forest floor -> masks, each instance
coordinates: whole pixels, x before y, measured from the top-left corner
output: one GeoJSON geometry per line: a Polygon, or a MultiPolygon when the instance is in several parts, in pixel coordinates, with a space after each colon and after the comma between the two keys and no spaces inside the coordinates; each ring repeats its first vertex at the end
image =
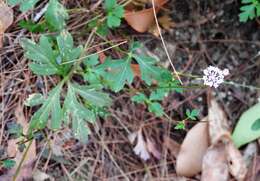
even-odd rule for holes
{"type": "MultiPolygon", "coordinates": [[[[42,174],[52,180],[166,180],[201,180],[201,175],[197,174],[191,178],[176,176],[176,156],[185,136],[198,121],[188,121],[185,130],[176,130],[172,124],[164,118],[159,118],[148,112],[144,106],[135,104],[131,101],[131,96],[129,92],[122,91],[118,93],[110,93],[114,103],[109,110],[111,115],[105,119],[99,118],[95,125],[91,127],[92,133],[87,144],[83,144],[74,139],[70,129],[66,128],[58,132],[53,132],[48,129],[44,130],[45,136],[37,139],[31,154],[33,162],[21,169],[25,178],[31,177],[32,171],[38,173],[33,176],[39,178],[42,174]],[[137,132],[142,128],[143,135],[151,140],[160,156],[156,157],[152,156],[148,161],[144,161],[133,152],[133,144],[128,140],[131,133],[137,132]]],[[[209,107],[208,102],[209,94],[213,95],[226,114],[230,130],[234,128],[241,114],[257,102],[260,95],[260,91],[240,85],[248,85],[255,86],[260,85],[260,41],[259,20],[253,20],[246,23],[239,22],[240,0],[170,0],[162,9],[158,16],[163,16],[163,12],[167,12],[172,19],[173,24],[170,28],[161,30],[164,40],[175,68],[183,73],[202,76],[204,69],[211,65],[224,69],[229,69],[230,73],[227,80],[238,83],[238,85],[221,85],[218,89],[194,88],[182,93],[171,93],[162,103],[165,112],[174,120],[179,121],[185,119],[185,112],[187,108],[201,110],[198,119],[202,120],[208,113],[209,107]]],[[[12,138],[8,132],[8,125],[18,121],[27,123],[35,110],[24,106],[23,103],[30,94],[37,92],[48,92],[56,78],[36,76],[28,68],[28,60],[23,57],[23,52],[19,44],[19,38],[25,37],[37,39],[40,34],[27,32],[18,25],[20,20],[31,18],[44,7],[45,2],[41,1],[34,10],[27,13],[21,13],[18,8],[14,8],[14,22],[4,34],[4,45],[0,50],[0,117],[1,121],[0,140],[0,160],[14,156],[18,153],[12,155],[12,138]]],[[[158,58],[165,67],[171,68],[160,37],[148,32],[144,33],[139,33],[132,29],[124,20],[120,27],[108,34],[107,39],[118,42],[125,39],[134,39],[140,41],[144,46],[145,53],[158,58]]],[[[94,12],[88,11],[98,1],[62,1],[67,9],[86,8],[86,11],[71,12],[68,24],[68,29],[73,36],[77,43],[87,41],[89,33],[85,23],[94,12]]],[[[0,171],[0,180],[9,180],[11,172],[3,167],[0,171]]],[[[186,77],[181,77],[184,85],[194,83],[192,78],[186,77]]],[[[107,47],[101,45],[102,40],[97,38],[93,45],[99,45],[96,51],[107,47]]],[[[117,56],[116,52],[111,50],[102,54],[104,56],[117,56]]],[[[142,82],[136,77],[132,87],[142,86],[142,82]]],[[[102,8],[101,4],[96,8],[102,8]]],[[[189,148],[193,150],[193,145],[189,148]]]]}

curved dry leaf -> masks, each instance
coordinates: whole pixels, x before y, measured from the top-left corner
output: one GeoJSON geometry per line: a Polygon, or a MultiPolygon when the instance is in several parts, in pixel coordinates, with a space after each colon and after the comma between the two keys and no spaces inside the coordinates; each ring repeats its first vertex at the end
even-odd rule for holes
{"type": "Polygon", "coordinates": [[[2,46],[2,42],[3,34],[8,27],[13,23],[13,10],[9,7],[3,2],[0,2],[0,49],[2,46]]]}
{"type": "Polygon", "coordinates": [[[220,139],[221,138],[225,137],[225,135],[229,137],[230,135],[228,122],[225,114],[221,107],[220,107],[216,101],[217,100],[212,99],[211,102],[209,109],[208,117],[209,125],[209,130],[210,140],[212,144],[213,144],[217,143],[220,139]]]}
{"type": "Polygon", "coordinates": [[[235,147],[234,143],[233,143],[230,138],[230,142],[226,145],[226,150],[227,158],[229,165],[229,170],[232,175],[236,178],[236,180],[240,181],[244,180],[245,177],[247,173],[247,169],[245,161],[242,156],[238,149],[235,147]]]}
{"type": "Polygon", "coordinates": [[[135,147],[134,146],[134,151],[136,155],[137,155],[142,159],[146,161],[147,160],[150,158],[150,155],[147,149],[146,142],[144,140],[142,133],[142,129],[140,129],[137,134],[137,143],[135,147]]]}
{"type": "MultiPolygon", "coordinates": [[[[154,13],[153,8],[148,8],[150,9],[146,9],[139,11],[134,11],[127,9],[126,8],[124,17],[128,24],[135,30],[141,33],[147,32],[154,22],[154,13]]],[[[168,1],[166,0],[155,0],[154,2],[155,4],[156,12],[158,12],[161,7],[168,1]]]]}
{"type": "Polygon", "coordinates": [[[226,159],[225,146],[225,144],[223,143],[217,143],[219,144],[213,145],[207,150],[207,151],[203,159],[202,170],[201,181],[228,181],[229,177],[228,163],[226,159]]]}
{"type": "MultiPolygon", "coordinates": [[[[194,176],[200,172],[202,168],[202,163],[203,157],[206,152],[209,145],[208,124],[207,122],[201,122],[197,124],[187,133],[187,134],[181,146],[179,154],[177,157],[176,166],[176,171],[178,175],[185,176],[189,177],[194,176]]],[[[203,121],[207,121],[207,118],[204,118],[203,121]]]]}

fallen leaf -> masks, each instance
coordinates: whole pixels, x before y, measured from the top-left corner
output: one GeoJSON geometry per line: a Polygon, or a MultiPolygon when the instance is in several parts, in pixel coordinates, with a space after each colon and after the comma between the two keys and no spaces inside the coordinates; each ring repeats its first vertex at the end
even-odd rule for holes
{"type": "Polygon", "coordinates": [[[13,22],[13,10],[3,2],[0,2],[0,49],[3,45],[3,35],[5,31],[13,22]]]}
{"type": "Polygon", "coordinates": [[[36,181],[46,181],[47,180],[54,181],[54,178],[53,178],[49,175],[37,169],[36,169],[34,173],[33,174],[33,180],[36,181]]]}
{"type": "MultiPolygon", "coordinates": [[[[127,22],[132,28],[138,32],[143,33],[147,31],[149,31],[148,30],[154,22],[154,12],[153,8],[150,8],[139,11],[135,11],[131,8],[126,8],[124,17],[127,22]]],[[[154,2],[155,4],[156,12],[158,12],[163,5],[168,1],[166,0],[155,0],[154,2]]]]}
{"type": "Polygon", "coordinates": [[[223,110],[213,98],[211,101],[211,103],[209,109],[208,117],[209,125],[209,132],[211,143],[212,144],[218,143],[217,142],[221,139],[219,138],[223,138],[227,135],[230,135],[229,127],[227,119],[225,114],[223,110]]]}
{"type": "Polygon", "coordinates": [[[174,27],[175,24],[170,16],[166,14],[166,15],[163,16],[158,18],[158,21],[159,23],[163,28],[164,29],[169,31],[172,27],[174,27]]]}
{"type": "Polygon", "coordinates": [[[135,147],[134,146],[134,151],[136,155],[137,155],[142,159],[146,161],[147,160],[150,158],[150,155],[147,149],[146,144],[143,137],[142,133],[142,129],[140,129],[137,134],[137,143],[135,147]]]}
{"type": "Polygon", "coordinates": [[[209,148],[208,149],[204,157],[203,158],[202,170],[201,181],[226,181],[229,179],[229,175],[228,164],[225,153],[225,144],[220,142],[220,143],[213,145],[209,148]]]}
{"type": "Polygon", "coordinates": [[[195,125],[187,134],[181,146],[179,154],[177,157],[176,164],[176,173],[181,176],[185,176],[190,177],[194,176],[200,172],[202,168],[202,163],[203,157],[206,152],[206,151],[209,146],[208,124],[208,123],[203,122],[208,120],[205,117],[201,122],[195,125]]]}
{"type": "MultiPolygon", "coordinates": [[[[240,181],[244,180],[245,177],[247,172],[246,164],[241,154],[237,148],[235,146],[231,138],[231,135],[229,130],[228,121],[224,112],[218,104],[213,98],[210,103],[208,119],[209,123],[209,133],[212,146],[211,147],[215,148],[213,147],[220,144],[223,146],[221,146],[223,150],[220,152],[217,148],[216,150],[212,149],[211,152],[215,151],[214,156],[218,154],[222,159],[223,151],[225,156],[224,156],[229,172],[233,177],[240,181]]],[[[207,174],[205,175],[214,175],[214,178],[212,178],[213,180],[217,180],[217,175],[213,174],[216,172],[212,169],[208,169],[206,166],[207,166],[211,167],[206,162],[210,163],[211,162],[206,159],[212,159],[210,158],[204,158],[202,162],[206,161],[205,165],[202,169],[206,169],[205,171],[203,170],[203,172],[207,172],[207,174]]],[[[220,170],[225,169],[223,165],[217,165],[220,166],[216,168],[216,170],[220,170]]],[[[223,175],[219,174],[221,175],[218,175],[220,181],[222,179],[223,175]]],[[[207,179],[211,180],[211,177],[207,179]]]]}
{"type": "Polygon", "coordinates": [[[250,166],[249,165],[249,170],[248,172],[245,180],[248,181],[259,181],[260,179],[260,156],[255,156],[255,157],[252,162],[250,166]]]}
{"type": "Polygon", "coordinates": [[[237,148],[236,148],[234,144],[231,140],[231,138],[230,137],[230,142],[227,144],[225,149],[226,149],[227,160],[229,165],[229,170],[232,176],[233,175],[236,179],[236,180],[240,181],[244,180],[245,177],[247,173],[247,169],[246,164],[241,154],[237,148]]]}

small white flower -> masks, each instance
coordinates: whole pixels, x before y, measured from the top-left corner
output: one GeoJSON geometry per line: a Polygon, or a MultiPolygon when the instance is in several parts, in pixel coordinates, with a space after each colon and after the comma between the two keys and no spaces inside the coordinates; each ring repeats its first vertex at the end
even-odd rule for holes
{"type": "Polygon", "coordinates": [[[204,84],[210,86],[210,87],[214,87],[217,88],[220,84],[224,82],[224,77],[228,75],[229,74],[229,70],[227,69],[222,70],[217,67],[209,66],[209,67],[203,70],[204,76],[203,75],[204,84]]]}

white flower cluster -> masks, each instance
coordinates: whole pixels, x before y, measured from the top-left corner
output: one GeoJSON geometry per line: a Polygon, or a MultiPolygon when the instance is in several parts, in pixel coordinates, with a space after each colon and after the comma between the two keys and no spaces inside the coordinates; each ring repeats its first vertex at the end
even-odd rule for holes
{"type": "Polygon", "coordinates": [[[224,77],[228,75],[229,74],[229,70],[227,69],[222,70],[217,67],[211,66],[207,67],[207,68],[203,70],[204,76],[203,75],[204,84],[210,86],[210,87],[214,87],[217,88],[220,84],[224,82],[224,77]]]}

